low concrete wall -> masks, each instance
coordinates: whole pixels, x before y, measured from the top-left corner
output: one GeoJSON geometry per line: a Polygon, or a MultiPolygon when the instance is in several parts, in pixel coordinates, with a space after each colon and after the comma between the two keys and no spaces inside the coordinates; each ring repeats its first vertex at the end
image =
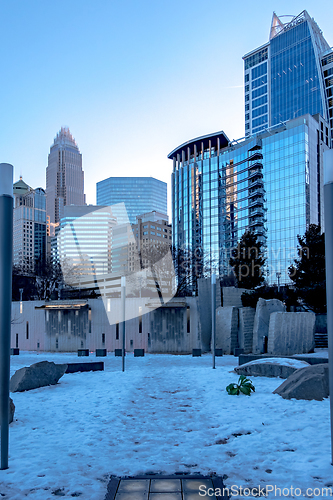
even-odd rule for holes
{"type": "Polygon", "coordinates": [[[285,312],[285,307],[283,303],[277,299],[266,300],[262,298],[259,298],[256,308],[253,330],[253,339],[252,352],[255,354],[259,354],[264,352],[263,347],[263,337],[268,337],[270,316],[273,312],[285,312]]]}
{"type": "MultiPolygon", "coordinates": [[[[111,310],[106,311],[105,305],[101,299],[58,301],[45,302],[41,301],[12,302],[11,348],[17,347],[22,350],[57,352],[75,352],[82,347],[94,351],[101,348],[113,351],[122,347],[122,335],[120,323],[110,323],[111,312],[121,310],[121,298],[112,298],[109,305],[111,310]],[[79,301],[81,303],[80,308],[76,307],[79,301]],[[46,310],[45,306],[53,306],[46,310]]],[[[202,332],[198,308],[198,297],[187,297],[183,299],[172,299],[166,306],[155,309],[152,304],[152,311],[146,314],[141,313],[149,308],[150,299],[144,298],[126,298],[126,309],[130,317],[125,323],[126,341],[126,351],[131,352],[135,349],[143,349],[147,352],[180,353],[191,353],[193,348],[199,348],[205,351],[210,350],[211,328],[202,332]]]]}
{"type": "Polygon", "coordinates": [[[218,307],[216,314],[216,348],[222,348],[224,354],[233,354],[234,350],[238,345],[238,308],[234,307],[218,307]]]}
{"type": "Polygon", "coordinates": [[[314,347],[315,314],[311,312],[273,312],[270,317],[268,340],[268,354],[285,355],[301,354],[310,352],[314,347]]]}

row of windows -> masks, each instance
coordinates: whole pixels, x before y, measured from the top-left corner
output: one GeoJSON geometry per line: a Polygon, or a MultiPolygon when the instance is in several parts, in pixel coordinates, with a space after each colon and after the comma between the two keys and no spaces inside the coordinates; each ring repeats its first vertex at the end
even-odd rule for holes
{"type": "Polygon", "coordinates": [[[252,118],[255,118],[265,113],[267,113],[268,109],[268,107],[269,106],[265,105],[264,106],[257,108],[252,111],[252,118]]]}
{"type": "Polygon", "coordinates": [[[245,64],[245,70],[246,70],[268,59],[268,47],[265,47],[265,48],[253,55],[248,57],[244,62],[245,64]]]}
{"type": "Polygon", "coordinates": [[[266,124],[268,121],[268,115],[265,115],[253,120],[252,121],[252,126],[253,128],[258,126],[261,125],[266,124]]]}
{"type": "Polygon", "coordinates": [[[331,54],[322,59],[322,66],[324,66],[330,64],[332,61],[333,63],[333,54],[331,54]]]}
{"type": "Polygon", "coordinates": [[[252,92],[252,99],[254,99],[261,96],[265,94],[267,94],[267,85],[263,85],[265,86],[260,87],[253,91],[252,92]]]}
{"type": "Polygon", "coordinates": [[[252,82],[252,90],[262,85],[267,83],[267,74],[265,74],[265,75],[257,79],[252,82]]]}
{"type": "Polygon", "coordinates": [[[267,103],[268,102],[268,98],[267,95],[263,95],[265,96],[256,99],[252,101],[252,109],[253,109],[267,103]]]}

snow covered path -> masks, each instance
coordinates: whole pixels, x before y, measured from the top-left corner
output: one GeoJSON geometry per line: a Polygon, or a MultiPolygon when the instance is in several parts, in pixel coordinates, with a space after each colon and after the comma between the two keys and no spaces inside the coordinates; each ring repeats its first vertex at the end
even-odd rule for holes
{"type": "MultiPolygon", "coordinates": [[[[133,475],[145,472],[171,473],[185,471],[226,475],[225,484],[250,487],[274,485],[280,488],[320,488],[333,483],[333,469],[330,463],[330,440],[329,401],[286,401],[271,392],[282,383],[282,379],[252,378],[257,391],[251,396],[228,396],[224,387],[238,380],[238,376],[231,372],[238,360],[232,356],[217,358],[217,370],[212,370],[210,354],[197,359],[190,356],[147,355],[143,358],[134,358],[130,353],[126,358],[126,373],[121,373],[121,359],[109,354],[105,361],[105,372],[65,374],[58,385],[11,395],[16,406],[14,423],[10,427],[10,451],[9,470],[0,472],[0,494],[11,500],[31,499],[38,500],[54,500],[56,492],[66,499],[77,495],[83,500],[104,500],[109,475],[133,475]]],[[[57,362],[79,362],[74,354],[22,353],[17,357],[11,357],[13,374],[18,368],[46,359],[57,362]]]]}

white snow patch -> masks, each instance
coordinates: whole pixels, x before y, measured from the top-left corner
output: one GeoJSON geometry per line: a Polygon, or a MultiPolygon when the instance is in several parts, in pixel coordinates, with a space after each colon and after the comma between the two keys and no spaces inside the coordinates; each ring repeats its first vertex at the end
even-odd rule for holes
{"type": "MultiPolygon", "coordinates": [[[[105,371],[63,375],[58,385],[11,395],[16,406],[14,421],[10,426],[10,447],[9,470],[0,471],[0,495],[5,494],[4,500],[55,500],[54,490],[61,489],[65,495],[61,498],[71,499],[76,492],[81,500],[104,500],[109,475],[132,475],[149,471],[172,473],[179,471],[226,474],[226,486],[256,486],[275,485],[282,488],[321,488],[332,479],[329,400],[320,401],[285,400],[273,392],[281,383],[281,379],[257,378],[255,382],[256,392],[250,396],[229,396],[225,389],[227,385],[238,380],[238,376],[229,372],[236,362],[233,356],[217,357],[214,371],[210,354],[195,359],[190,356],[147,355],[143,358],[135,358],[130,353],[126,358],[126,372],[121,372],[121,359],[109,354],[105,361],[105,371]]],[[[74,354],[22,353],[11,358],[11,371],[44,359],[60,363],[80,361],[74,354]]]]}

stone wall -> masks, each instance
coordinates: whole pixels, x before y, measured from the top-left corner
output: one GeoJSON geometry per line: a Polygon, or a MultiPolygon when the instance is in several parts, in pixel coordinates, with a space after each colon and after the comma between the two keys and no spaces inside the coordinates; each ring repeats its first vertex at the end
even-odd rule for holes
{"type": "Polygon", "coordinates": [[[273,312],[270,316],[268,339],[268,354],[279,355],[290,355],[310,352],[314,347],[315,314],[311,312],[273,312]]]}
{"type": "Polygon", "coordinates": [[[234,307],[218,307],[216,314],[216,348],[222,348],[224,354],[233,354],[234,350],[238,345],[238,308],[234,307]]]}

